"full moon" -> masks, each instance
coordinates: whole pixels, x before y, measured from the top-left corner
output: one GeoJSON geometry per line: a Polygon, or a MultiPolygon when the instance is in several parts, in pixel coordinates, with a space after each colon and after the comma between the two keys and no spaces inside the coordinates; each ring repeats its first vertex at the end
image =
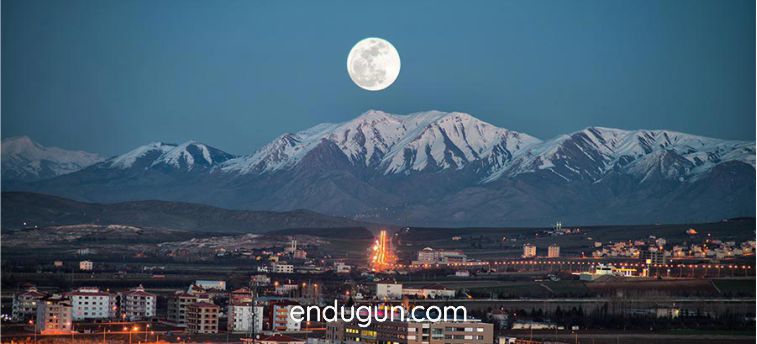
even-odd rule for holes
{"type": "Polygon", "coordinates": [[[397,78],[400,71],[400,58],[398,53],[394,46],[389,42],[380,38],[366,38],[354,45],[349,54],[347,60],[347,69],[351,79],[355,84],[364,89],[371,91],[377,91],[385,89],[393,83],[397,78]]]}

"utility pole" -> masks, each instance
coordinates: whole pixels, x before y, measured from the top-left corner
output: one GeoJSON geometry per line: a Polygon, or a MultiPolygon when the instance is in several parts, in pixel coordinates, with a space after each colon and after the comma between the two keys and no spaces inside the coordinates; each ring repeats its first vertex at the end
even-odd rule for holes
{"type": "Polygon", "coordinates": [[[250,285],[250,292],[251,300],[250,304],[251,310],[251,317],[250,335],[251,343],[255,344],[255,328],[256,320],[255,322],[256,314],[256,301],[255,288],[251,280],[250,285]]]}

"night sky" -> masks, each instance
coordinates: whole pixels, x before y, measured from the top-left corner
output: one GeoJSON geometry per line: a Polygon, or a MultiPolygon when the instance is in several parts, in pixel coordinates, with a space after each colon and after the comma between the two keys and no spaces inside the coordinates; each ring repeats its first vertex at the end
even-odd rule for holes
{"type": "Polygon", "coordinates": [[[435,109],[466,112],[490,123],[546,139],[593,125],[629,129],[668,129],[727,139],[755,140],[755,1],[705,1],[371,1],[120,1],[2,0],[2,137],[26,135],[43,144],[96,152],[106,155],[118,154],[151,141],[178,142],[197,140],[236,154],[247,154],[284,132],[294,132],[322,122],[346,121],[371,108],[399,114],[435,109]],[[369,92],[354,86],[346,71],[346,56],[354,43],[369,36],[382,37],[395,44],[403,61],[397,83],[382,92],[369,92]]]}

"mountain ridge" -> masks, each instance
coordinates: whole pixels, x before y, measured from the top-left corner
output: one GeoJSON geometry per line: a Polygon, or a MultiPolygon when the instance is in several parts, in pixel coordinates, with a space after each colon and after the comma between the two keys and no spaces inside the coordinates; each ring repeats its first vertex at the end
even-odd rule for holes
{"type": "Polygon", "coordinates": [[[754,187],[755,153],[754,142],[722,140],[666,130],[626,130],[601,127],[591,127],[543,141],[530,135],[494,126],[462,112],[426,111],[401,116],[371,109],[351,121],[320,124],[295,133],[286,133],[249,155],[235,156],[193,140],[180,145],[153,143],[68,174],[11,187],[15,190],[48,193],[85,201],[102,202],[148,199],[195,202],[238,209],[291,210],[301,208],[332,215],[377,222],[422,225],[513,225],[546,224],[558,219],[586,224],[636,222],[638,217],[653,218],[662,222],[687,221],[694,215],[712,219],[754,215],[754,187]]]}
{"type": "Polygon", "coordinates": [[[55,147],[45,147],[33,141],[27,136],[16,136],[2,139],[2,171],[3,181],[27,182],[54,177],[60,175],[75,172],[105,159],[97,154],[81,151],[67,150],[55,147]]]}

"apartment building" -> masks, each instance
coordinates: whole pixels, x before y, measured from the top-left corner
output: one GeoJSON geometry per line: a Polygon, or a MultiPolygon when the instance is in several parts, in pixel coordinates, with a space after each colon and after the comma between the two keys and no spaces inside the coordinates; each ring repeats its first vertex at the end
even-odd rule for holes
{"type": "Polygon", "coordinates": [[[301,327],[301,324],[293,320],[289,315],[293,307],[299,305],[298,302],[287,300],[280,300],[276,301],[269,302],[268,309],[267,328],[275,332],[284,332],[299,331],[301,327]]]}
{"type": "Polygon", "coordinates": [[[156,316],[156,304],[157,298],[155,294],[147,293],[141,285],[136,288],[119,294],[121,314],[130,321],[135,321],[149,319],[156,316]]]}
{"type": "Polygon", "coordinates": [[[220,307],[214,304],[206,302],[197,302],[186,305],[186,328],[188,333],[195,334],[209,334],[218,333],[219,313],[220,307]]]}
{"type": "Polygon", "coordinates": [[[39,291],[33,286],[28,286],[24,291],[14,295],[12,306],[12,319],[15,321],[22,321],[30,319],[35,315],[38,303],[48,295],[39,291]]]}
{"type": "Polygon", "coordinates": [[[72,329],[73,315],[73,308],[70,301],[59,295],[55,295],[45,300],[41,300],[36,309],[36,331],[41,334],[45,335],[50,334],[61,334],[70,333],[72,329]]]}
{"type": "Polygon", "coordinates": [[[67,293],[66,296],[70,299],[73,310],[73,321],[97,319],[106,319],[115,317],[115,313],[117,308],[115,302],[115,297],[107,292],[101,291],[95,287],[83,287],[75,291],[67,293]]]}
{"type": "Polygon", "coordinates": [[[186,326],[186,314],[187,306],[190,304],[202,301],[206,302],[210,301],[209,297],[200,294],[196,295],[182,292],[178,292],[168,298],[167,305],[167,321],[177,326],[186,326]]]}
{"type": "Polygon", "coordinates": [[[255,305],[251,302],[237,302],[229,305],[228,310],[227,330],[230,332],[239,333],[248,333],[252,332],[258,334],[262,333],[263,327],[264,311],[264,307],[259,305],[255,305]]]}

